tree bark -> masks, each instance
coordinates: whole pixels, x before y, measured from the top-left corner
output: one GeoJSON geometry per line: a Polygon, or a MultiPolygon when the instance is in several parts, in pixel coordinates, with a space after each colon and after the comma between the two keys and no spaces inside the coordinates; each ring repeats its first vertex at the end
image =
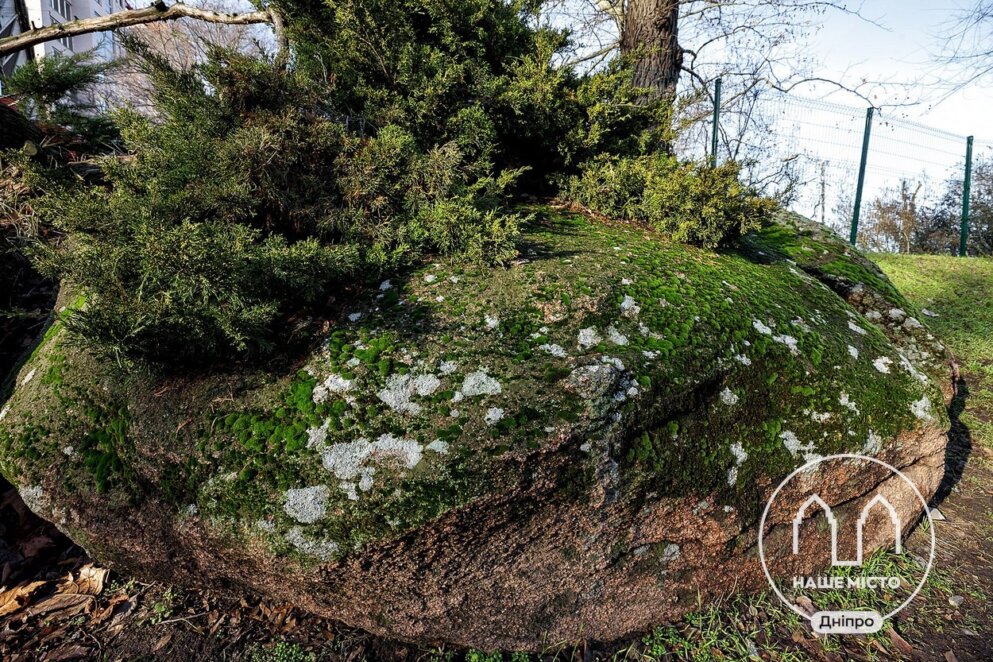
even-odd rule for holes
{"type": "Polygon", "coordinates": [[[633,58],[634,84],[647,90],[646,101],[654,101],[664,98],[671,99],[675,97],[677,85],[683,62],[683,53],[678,41],[679,0],[628,0],[623,16],[620,44],[621,53],[633,58]]]}
{"type": "Polygon", "coordinates": [[[181,3],[168,7],[162,2],[158,2],[149,7],[118,12],[104,16],[76,20],[29,30],[18,35],[0,39],[0,55],[11,53],[42,43],[65,37],[112,30],[155,22],[189,18],[216,23],[240,25],[271,23],[273,18],[269,12],[261,11],[232,14],[216,12],[188,6],[181,3]]]}
{"type": "Polygon", "coordinates": [[[35,145],[40,145],[43,137],[41,130],[30,120],[18,111],[0,101],[0,149],[20,149],[24,147],[25,143],[29,142],[35,145]]]}

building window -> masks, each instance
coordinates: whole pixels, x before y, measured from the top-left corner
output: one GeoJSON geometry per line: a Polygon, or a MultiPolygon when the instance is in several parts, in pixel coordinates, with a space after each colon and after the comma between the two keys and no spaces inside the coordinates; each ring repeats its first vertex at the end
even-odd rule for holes
{"type": "Polygon", "coordinates": [[[67,0],[50,0],[50,4],[51,8],[64,18],[69,18],[72,14],[72,4],[67,0]]]}

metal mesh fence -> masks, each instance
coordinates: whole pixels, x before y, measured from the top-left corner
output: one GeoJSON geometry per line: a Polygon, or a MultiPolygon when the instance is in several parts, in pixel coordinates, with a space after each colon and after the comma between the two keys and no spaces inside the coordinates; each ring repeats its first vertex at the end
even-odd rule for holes
{"type": "MultiPolygon", "coordinates": [[[[746,179],[766,193],[779,196],[790,209],[821,222],[849,237],[855,210],[863,148],[867,146],[864,178],[859,215],[859,244],[875,250],[908,251],[921,248],[921,235],[932,225],[944,223],[945,244],[952,243],[951,217],[955,204],[961,214],[968,137],[898,117],[896,112],[873,109],[867,138],[867,109],[799,97],[777,92],[765,91],[738,97],[722,106],[718,126],[718,160],[732,158],[742,163],[746,179]]],[[[710,154],[713,125],[698,108],[682,138],[681,151],[699,159],[710,154]]],[[[993,159],[993,140],[975,138],[973,163],[993,159]]],[[[940,240],[932,250],[946,250],[940,240]]],[[[958,248],[957,227],[952,248],[958,248]]]]}

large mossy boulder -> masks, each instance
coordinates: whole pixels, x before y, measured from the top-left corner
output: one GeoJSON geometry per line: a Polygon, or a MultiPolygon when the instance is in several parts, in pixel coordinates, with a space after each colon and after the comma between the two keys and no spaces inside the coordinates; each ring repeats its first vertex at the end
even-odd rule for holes
{"type": "MultiPolygon", "coordinates": [[[[790,215],[731,250],[717,253],[671,244],[640,228],[544,211],[525,235],[520,258],[509,268],[460,267],[439,263],[371,287],[336,318],[298,363],[165,377],[124,370],[83,350],[55,324],[18,376],[16,390],[0,415],[0,467],[33,509],[54,522],[103,562],[148,579],[233,590],[252,589],[393,638],[525,650],[585,638],[611,640],[647,629],[727,590],[760,590],[766,586],[756,553],[757,523],[768,496],[782,478],[812,458],[842,452],[870,454],[900,467],[928,494],[942,479],[951,370],[945,351],[880,271],[833,235],[790,215]]],[[[834,479],[836,504],[866,493],[887,478],[868,470],[834,479]]],[[[60,306],[84,306],[84,299],[64,293],[60,306]]],[[[897,507],[910,518],[921,508],[907,500],[897,507]]]]}

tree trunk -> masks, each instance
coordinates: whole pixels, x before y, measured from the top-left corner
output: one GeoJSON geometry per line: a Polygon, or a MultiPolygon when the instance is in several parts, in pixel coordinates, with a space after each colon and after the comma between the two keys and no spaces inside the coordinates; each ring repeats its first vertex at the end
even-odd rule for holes
{"type": "Polygon", "coordinates": [[[632,57],[634,61],[634,84],[647,90],[646,101],[655,101],[663,98],[674,99],[683,61],[683,53],[678,41],[679,0],[629,0],[624,11],[620,41],[621,53],[632,57]]]}
{"type": "Polygon", "coordinates": [[[38,147],[44,136],[37,126],[21,113],[0,101],[0,150],[13,149],[22,149],[27,141],[38,147]]]}

